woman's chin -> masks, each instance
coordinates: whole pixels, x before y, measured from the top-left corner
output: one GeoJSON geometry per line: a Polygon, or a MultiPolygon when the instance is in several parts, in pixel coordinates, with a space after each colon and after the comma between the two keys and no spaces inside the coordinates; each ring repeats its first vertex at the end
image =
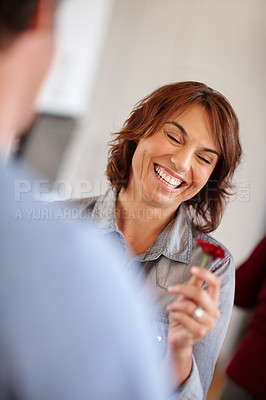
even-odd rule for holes
{"type": "Polygon", "coordinates": [[[156,188],[156,189],[145,193],[144,198],[145,201],[155,207],[166,208],[164,207],[170,206],[175,207],[177,208],[181,202],[178,198],[176,192],[170,191],[172,192],[161,190],[160,188],[156,188]]]}

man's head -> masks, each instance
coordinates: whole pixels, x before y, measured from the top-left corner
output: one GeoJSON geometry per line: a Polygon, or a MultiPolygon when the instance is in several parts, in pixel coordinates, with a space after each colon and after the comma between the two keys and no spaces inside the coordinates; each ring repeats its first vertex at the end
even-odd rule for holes
{"type": "Polygon", "coordinates": [[[0,44],[1,48],[8,44],[13,37],[18,34],[26,30],[34,24],[34,19],[36,15],[38,6],[38,0],[11,0],[3,2],[0,3],[0,44]]]}
{"type": "Polygon", "coordinates": [[[6,153],[11,144],[13,137],[25,129],[31,118],[34,104],[37,94],[49,67],[53,52],[54,42],[54,16],[56,0],[9,0],[1,3],[0,8],[0,83],[1,87],[0,100],[0,144],[6,153]]]}

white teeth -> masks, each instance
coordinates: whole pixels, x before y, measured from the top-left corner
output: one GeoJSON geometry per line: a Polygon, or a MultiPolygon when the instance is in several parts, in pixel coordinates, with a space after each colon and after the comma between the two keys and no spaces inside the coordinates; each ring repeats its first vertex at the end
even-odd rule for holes
{"type": "Polygon", "coordinates": [[[176,178],[174,178],[168,175],[165,171],[165,170],[160,167],[161,166],[156,165],[155,168],[155,170],[158,176],[162,179],[163,179],[164,183],[166,183],[170,186],[175,188],[181,184],[182,182],[182,181],[176,178]]]}

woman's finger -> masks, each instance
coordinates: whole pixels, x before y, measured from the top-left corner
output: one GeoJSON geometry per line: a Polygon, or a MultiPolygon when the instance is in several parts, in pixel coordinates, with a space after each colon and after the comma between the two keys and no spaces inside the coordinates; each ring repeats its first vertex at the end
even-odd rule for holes
{"type": "Polygon", "coordinates": [[[215,275],[211,272],[205,269],[200,268],[195,266],[191,267],[191,272],[194,277],[200,279],[198,280],[204,281],[207,285],[207,291],[212,299],[216,302],[218,303],[219,302],[220,284],[221,286],[220,279],[220,278],[215,275]]]}
{"type": "Polygon", "coordinates": [[[209,329],[212,329],[215,325],[216,322],[220,315],[219,309],[210,314],[204,309],[202,308],[203,313],[202,316],[198,317],[194,314],[196,310],[199,306],[192,301],[183,299],[185,300],[182,301],[176,301],[170,304],[167,308],[167,310],[169,314],[169,318],[173,318],[176,312],[181,312],[186,314],[192,318],[196,319],[199,323],[207,325],[209,329]]]}
{"type": "Polygon", "coordinates": [[[189,281],[188,280],[188,284],[194,285],[194,286],[198,287],[202,287],[204,282],[203,280],[197,277],[197,278],[196,280],[195,275],[192,274],[192,275],[189,281]]]}
{"type": "Polygon", "coordinates": [[[174,302],[169,305],[168,304],[167,310],[170,314],[170,312],[181,311],[186,313],[189,315],[190,315],[194,312],[195,308],[195,304],[194,302],[189,300],[185,300],[183,297],[181,301],[178,301],[180,300],[174,302]]]}
{"type": "Polygon", "coordinates": [[[210,330],[209,326],[210,325],[205,323],[201,323],[185,313],[179,312],[174,312],[176,313],[171,313],[170,322],[170,330],[171,328],[171,323],[178,323],[187,329],[189,336],[195,338],[193,339],[197,341],[200,339],[210,330]]]}
{"type": "Polygon", "coordinates": [[[175,322],[181,323],[180,317],[181,313],[182,315],[186,314],[187,317],[192,319],[195,323],[195,321],[199,324],[204,326],[206,330],[206,332],[209,331],[214,328],[217,321],[218,317],[212,315],[207,312],[203,309],[201,309],[202,311],[202,315],[198,316],[194,314],[197,309],[198,309],[197,305],[194,304],[193,306],[189,308],[186,306],[182,307],[182,305],[179,305],[169,311],[169,319],[170,323],[173,322],[177,323],[175,322]]]}
{"type": "MultiPolygon", "coordinates": [[[[169,293],[173,294],[180,295],[184,298],[194,302],[194,303],[202,308],[207,312],[208,312],[216,318],[218,318],[220,314],[218,308],[218,302],[214,301],[206,290],[202,289],[190,284],[182,284],[180,285],[172,286],[168,288],[169,293]]],[[[179,298],[175,302],[171,303],[179,302],[179,298]]]]}
{"type": "MultiPolygon", "coordinates": [[[[219,302],[220,285],[220,278],[215,275],[211,272],[205,269],[202,269],[194,265],[191,269],[192,276],[189,281],[187,285],[192,285],[196,287],[201,287],[204,281],[207,285],[207,291],[211,297],[214,301],[219,302]],[[197,285],[195,285],[195,281],[197,278],[197,285]]],[[[173,285],[172,286],[168,288],[171,293],[174,293],[173,288],[177,286],[173,285]]]]}

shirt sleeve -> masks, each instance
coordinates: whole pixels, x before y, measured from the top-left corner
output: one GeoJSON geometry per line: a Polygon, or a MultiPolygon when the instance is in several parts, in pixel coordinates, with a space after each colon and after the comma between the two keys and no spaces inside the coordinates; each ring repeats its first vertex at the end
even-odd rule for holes
{"type": "Polygon", "coordinates": [[[191,373],[189,377],[184,384],[182,384],[174,393],[173,392],[169,398],[169,400],[194,400],[203,399],[203,391],[199,373],[196,361],[195,360],[194,355],[192,355],[192,369],[191,373]]]}
{"type": "MultiPolygon", "coordinates": [[[[0,214],[0,255],[0,399],[35,400],[106,400],[166,400],[168,384],[160,372],[151,338],[153,334],[147,322],[149,309],[136,294],[136,289],[121,267],[123,260],[115,244],[101,238],[89,226],[63,218],[67,213],[54,209],[54,213],[50,213],[50,209],[44,208],[35,200],[33,190],[24,196],[22,201],[16,201],[14,194],[14,183],[21,178],[2,172],[0,164],[0,184],[2,191],[0,214]]],[[[32,183],[29,178],[25,177],[22,182],[32,183]]]]}
{"type": "MultiPolygon", "coordinates": [[[[193,353],[193,364],[192,371],[189,377],[180,388],[179,392],[175,396],[176,399],[189,400],[201,400],[206,399],[207,394],[212,378],[215,365],[225,336],[232,312],[234,294],[235,280],[235,269],[233,260],[231,256],[229,256],[221,261],[213,271],[221,279],[220,304],[219,308],[221,313],[220,317],[216,324],[215,328],[206,335],[194,346],[193,353]]],[[[174,396],[170,399],[173,400],[174,396]]]]}

